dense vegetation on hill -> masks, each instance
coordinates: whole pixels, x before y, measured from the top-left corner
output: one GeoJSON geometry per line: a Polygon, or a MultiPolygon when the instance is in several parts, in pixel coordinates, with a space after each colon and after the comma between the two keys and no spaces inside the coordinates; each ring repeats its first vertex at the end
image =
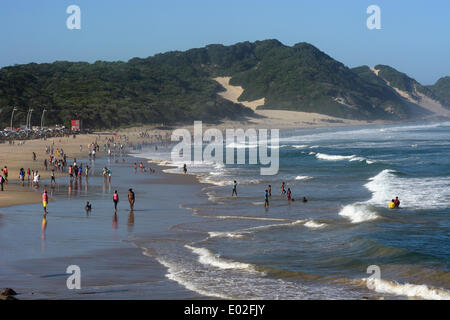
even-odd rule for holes
{"type": "Polygon", "coordinates": [[[374,84],[367,82],[341,63],[333,59],[310,44],[300,43],[292,47],[285,46],[278,42],[274,42],[271,46],[265,46],[264,50],[258,50],[258,43],[253,44],[253,50],[258,59],[258,63],[250,69],[234,74],[230,84],[242,85],[245,90],[240,99],[245,100],[252,100],[265,97],[266,101],[264,106],[259,108],[272,109],[283,109],[314,112],[346,118],[369,119],[403,118],[407,117],[408,109],[396,95],[387,99],[382,94],[383,88],[374,84]]]}
{"type": "MultiPolygon", "coordinates": [[[[86,127],[112,127],[130,124],[159,123],[170,123],[200,119],[212,121],[224,118],[235,118],[242,115],[250,115],[252,111],[238,104],[225,100],[215,93],[221,88],[218,84],[204,76],[199,76],[193,68],[188,65],[179,68],[176,64],[141,63],[134,60],[127,63],[121,62],[97,62],[92,64],[86,63],[58,62],[50,64],[30,64],[4,68],[0,70],[0,120],[3,126],[9,123],[12,106],[18,106],[17,122],[25,123],[27,108],[33,108],[35,113],[41,114],[43,107],[50,111],[46,114],[46,123],[63,123],[67,125],[70,119],[81,118],[86,127]]],[[[34,124],[39,126],[39,118],[34,116],[34,124]]]]}
{"type": "MultiPolygon", "coordinates": [[[[218,76],[232,76],[231,85],[241,85],[245,90],[239,100],[251,100],[265,97],[266,104],[260,108],[299,110],[355,119],[403,119],[412,116],[411,105],[399,96],[381,80],[374,76],[367,67],[350,69],[309,44],[301,43],[288,47],[276,40],[266,40],[253,42],[243,42],[231,46],[213,45],[181,52],[177,51],[160,54],[143,59],[135,58],[125,62],[56,62],[52,63],[19,65],[0,69],[0,126],[4,127],[9,124],[12,106],[17,106],[19,110],[15,117],[15,123],[24,123],[28,108],[35,109],[32,125],[39,125],[39,116],[44,106],[47,110],[46,123],[63,123],[68,125],[70,119],[80,118],[86,127],[103,128],[134,124],[191,122],[192,120],[215,121],[227,118],[236,119],[254,114],[251,110],[222,98],[217,93],[224,89],[211,78],[218,76]]],[[[395,74],[390,69],[380,66],[383,77],[402,88],[411,89],[411,82],[395,74]]],[[[445,84],[433,89],[420,86],[421,90],[437,95],[447,90],[445,84]]]]}
{"type": "Polygon", "coordinates": [[[405,74],[389,66],[383,65],[378,65],[373,68],[379,71],[378,75],[390,83],[390,85],[408,93],[412,98],[416,100],[420,100],[420,98],[417,94],[416,91],[432,98],[439,101],[444,104],[446,104],[441,99],[440,95],[436,94],[426,86],[423,86],[414,79],[411,78],[405,74]]]}
{"type": "Polygon", "coordinates": [[[429,89],[438,97],[439,101],[445,105],[446,106],[450,108],[450,77],[444,77],[440,79],[433,85],[429,86],[426,87],[429,89]]]}

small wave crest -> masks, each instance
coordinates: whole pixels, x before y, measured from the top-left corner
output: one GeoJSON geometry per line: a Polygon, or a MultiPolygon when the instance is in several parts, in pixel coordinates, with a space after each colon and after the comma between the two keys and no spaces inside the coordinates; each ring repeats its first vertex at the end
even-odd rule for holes
{"type": "Polygon", "coordinates": [[[297,176],[296,175],[295,180],[309,180],[313,178],[309,176],[299,176],[301,175],[297,176]]]}
{"type": "Polygon", "coordinates": [[[371,210],[369,206],[361,203],[362,204],[353,204],[344,206],[338,214],[347,218],[353,223],[357,223],[374,220],[380,217],[375,213],[375,212],[371,210]]]}
{"type": "Polygon", "coordinates": [[[246,263],[238,262],[220,257],[220,255],[214,254],[209,250],[205,248],[199,248],[188,245],[185,245],[185,249],[186,248],[190,250],[194,253],[198,255],[198,260],[201,264],[208,265],[221,269],[235,269],[244,270],[252,272],[256,272],[255,266],[246,263]]]}
{"type": "Polygon", "coordinates": [[[328,225],[325,223],[321,223],[315,222],[315,221],[311,219],[312,220],[309,220],[305,223],[304,224],[306,227],[314,229],[322,228],[328,225]]]}
{"type": "Polygon", "coordinates": [[[393,281],[373,278],[364,278],[363,281],[367,286],[370,289],[380,293],[384,293],[412,297],[416,297],[429,300],[450,300],[450,292],[443,289],[433,288],[426,285],[408,284],[410,283],[401,284],[397,282],[393,281]]]}
{"type": "Polygon", "coordinates": [[[367,158],[354,155],[345,156],[343,155],[332,155],[321,153],[312,153],[311,151],[310,155],[315,154],[316,158],[321,160],[332,161],[338,161],[347,160],[351,162],[355,161],[364,162],[364,161],[368,164],[372,164],[375,162],[372,160],[368,160],[367,158]]]}
{"type": "Polygon", "coordinates": [[[369,179],[369,182],[364,185],[372,194],[372,198],[367,202],[369,204],[386,207],[393,197],[399,196],[401,202],[401,206],[411,207],[419,209],[446,208],[450,206],[450,177],[442,177],[406,178],[397,176],[395,170],[385,169],[375,176],[369,179]]]}

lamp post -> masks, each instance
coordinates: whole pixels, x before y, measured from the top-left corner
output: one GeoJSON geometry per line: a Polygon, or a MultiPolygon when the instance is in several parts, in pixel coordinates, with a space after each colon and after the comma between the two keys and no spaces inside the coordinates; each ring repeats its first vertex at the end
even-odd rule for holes
{"type": "Polygon", "coordinates": [[[14,112],[18,110],[17,109],[16,107],[13,107],[11,118],[10,125],[11,130],[13,131],[13,120],[14,112]]]}
{"type": "Polygon", "coordinates": [[[33,111],[33,109],[29,109],[27,116],[27,121],[26,125],[27,131],[31,129],[30,126],[31,128],[31,115],[33,111]]]}
{"type": "Polygon", "coordinates": [[[44,114],[47,110],[44,108],[42,112],[41,121],[41,126],[40,127],[42,131],[43,127],[44,114]]]}

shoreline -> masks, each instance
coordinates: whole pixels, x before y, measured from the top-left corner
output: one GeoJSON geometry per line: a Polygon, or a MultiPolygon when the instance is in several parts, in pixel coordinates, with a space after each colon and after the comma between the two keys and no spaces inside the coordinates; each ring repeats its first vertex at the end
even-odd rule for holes
{"type": "MultiPolygon", "coordinates": [[[[102,146],[106,139],[114,137],[120,142],[126,145],[133,144],[139,144],[143,142],[148,144],[163,145],[170,142],[170,133],[176,129],[186,129],[192,132],[195,125],[177,125],[173,127],[163,128],[154,125],[115,129],[111,131],[76,135],[77,139],[56,137],[46,139],[26,140],[23,145],[10,145],[6,143],[0,144],[0,167],[7,166],[11,183],[5,186],[5,190],[13,188],[10,192],[0,192],[0,208],[10,206],[40,202],[40,197],[35,190],[19,188],[20,184],[18,174],[19,168],[31,168],[39,171],[43,183],[50,179],[50,170],[44,170],[43,159],[50,155],[44,152],[45,146],[54,144],[54,149],[61,146],[70,159],[80,159],[87,158],[87,145],[95,141],[100,144],[100,150],[97,154],[98,157],[105,156],[102,146]],[[37,155],[37,160],[33,162],[32,157],[33,150],[37,155]],[[149,137],[139,137],[142,132],[148,133],[149,137]],[[122,139],[123,135],[127,137],[127,142],[122,139]],[[79,149],[82,144],[82,150],[79,149]]],[[[218,124],[203,123],[203,131],[213,127],[221,130],[241,128],[268,129],[317,129],[329,127],[334,128],[385,125],[405,125],[424,122],[416,120],[396,122],[390,121],[377,121],[371,122],[363,121],[339,123],[339,122],[306,123],[270,121],[266,119],[249,118],[241,121],[232,121],[226,120],[218,124]],[[255,119],[259,121],[253,123],[255,119]]],[[[67,177],[67,172],[54,171],[56,179],[67,177]]],[[[446,118],[439,121],[430,119],[426,122],[439,122],[446,121],[446,118]]],[[[279,110],[263,110],[270,112],[279,110]]],[[[299,113],[294,111],[284,111],[288,112],[299,113]]],[[[126,149],[125,153],[131,151],[126,149]]]]}
{"type": "MultiPolygon", "coordinates": [[[[104,197],[96,191],[104,179],[99,174],[89,179],[89,199],[94,207],[89,221],[96,224],[99,230],[90,236],[72,240],[76,242],[88,240],[93,244],[85,248],[74,244],[75,251],[55,250],[54,246],[59,246],[53,241],[68,241],[71,233],[66,231],[67,236],[55,235],[58,230],[71,230],[70,224],[65,222],[75,218],[73,213],[67,215],[59,210],[70,204],[71,208],[78,206],[72,201],[81,202],[85,200],[74,195],[67,197],[66,191],[68,182],[60,185],[61,190],[56,190],[55,201],[49,205],[48,225],[41,246],[42,253],[36,252],[30,256],[8,247],[8,242],[0,244],[5,255],[3,272],[0,276],[2,286],[10,287],[19,292],[18,299],[98,299],[173,299],[175,295],[180,299],[211,299],[189,290],[167,278],[168,270],[146,250],[146,242],[159,235],[172,232],[169,228],[178,223],[200,220],[192,214],[191,210],[182,207],[181,204],[191,201],[196,193],[201,193],[202,187],[194,175],[179,175],[162,172],[172,167],[152,165],[156,172],[151,174],[138,171],[136,176],[126,173],[133,171],[133,160],[145,162],[149,159],[127,155],[125,163],[120,162],[110,166],[114,172],[111,190],[107,191],[106,201],[107,209],[103,208],[104,197]],[[66,291],[60,284],[66,280],[61,274],[67,264],[78,264],[86,273],[81,290],[66,291]],[[106,216],[109,222],[110,192],[118,189],[122,199],[119,205],[117,226],[106,228],[97,217],[106,216]],[[127,207],[128,203],[124,194],[131,185],[137,194],[137,201],[132,223],[127,207]],[[154,201],[171,204],[166,206],[158,205],[147,207],[149,196],[144,196],[144,192],[149,194],[154,201]],[[179,194],[178,201],[169,202],[172,194],[179,194]],[[169,220],[165,215],[169,214],[175,216],[169,220]],[[152,214],[144,214],[146,210],[152,214]],[[42,254],[50,250],[50,254],[42,254]],[[169,190],[184,190],[179,192],[169,190]],[[147,289],[147,283],[152,283],[147,289]],[[145,294],[140,295],[143,289],[145,294]]],[[[29,228],[40,224],[41,214],[41,206],[31,202],[4,209],[0,216],[0,223],[7,235],[9,230],[29,228]],[[24,212],[32,213],[28,218],[24,217],[24,212]]],[[[104,157],[99,161],[108,163],[108,159],[104,157]]],[[[83,212],[77,219],[85,220],[83,212]]],[[[83,234],[89,231],[92,226],[85,231],[80,230],[83,234]]],[[[24,242],[32,240],[21,240],[18,244],[24,242]]],[[[41,230],[35,230],[36,235],[41,230]]],[[[39,199],[40,195],[35,193],[39,199]]]]}

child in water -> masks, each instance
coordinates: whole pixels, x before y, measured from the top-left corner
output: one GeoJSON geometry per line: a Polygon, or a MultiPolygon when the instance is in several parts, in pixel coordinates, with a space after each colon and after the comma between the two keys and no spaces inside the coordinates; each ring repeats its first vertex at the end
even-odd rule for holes
{"type": "Polygon", "coordinates": [[[264,200],[264,206],[265,208],[269,207],[269,196],[267,188],[265,191],[264,200]]]}

